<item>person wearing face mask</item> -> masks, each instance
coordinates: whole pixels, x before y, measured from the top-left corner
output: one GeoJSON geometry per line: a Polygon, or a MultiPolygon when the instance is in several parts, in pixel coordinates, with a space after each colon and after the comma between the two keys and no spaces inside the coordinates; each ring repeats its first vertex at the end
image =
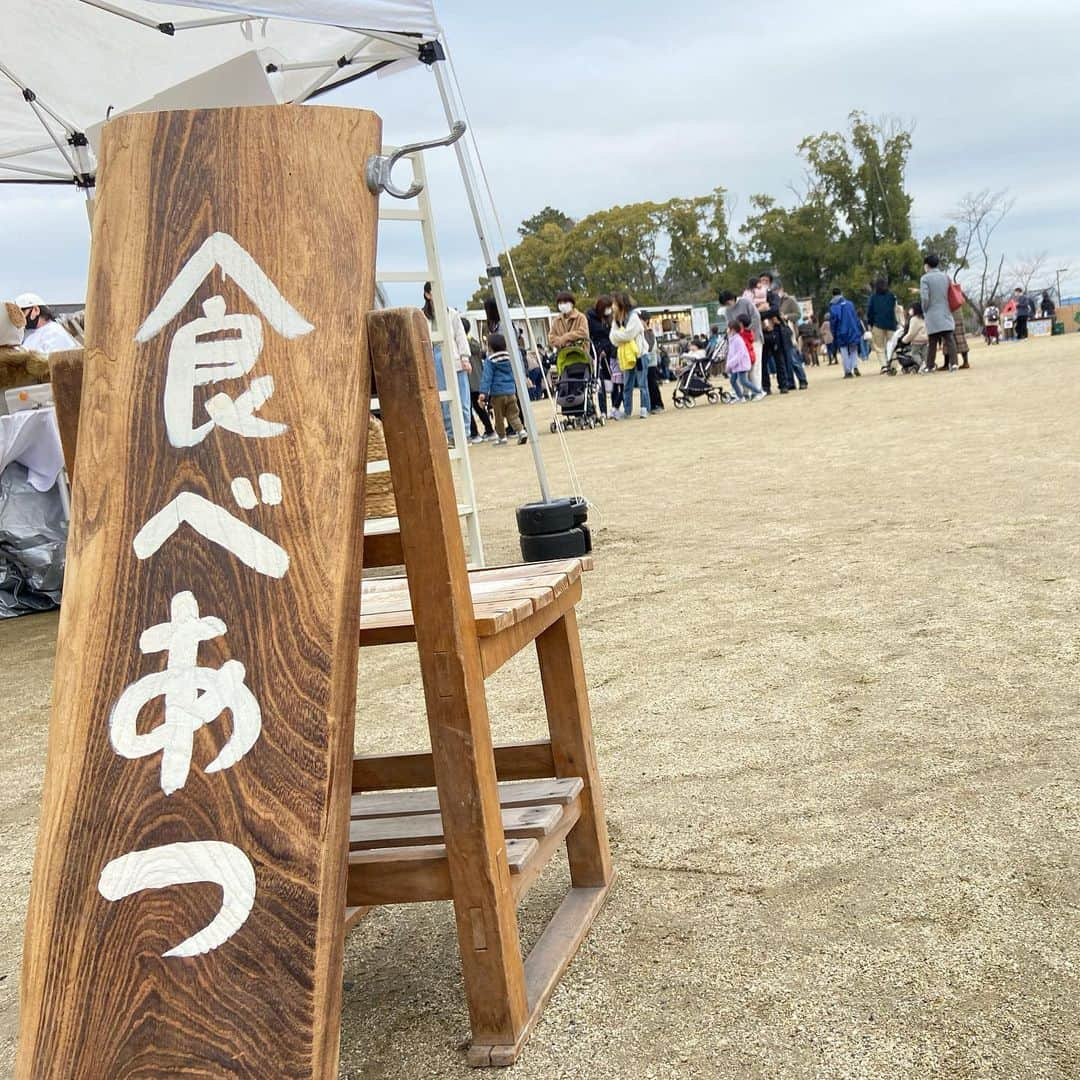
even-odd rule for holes
{"type": "Polygon", "coordinates": [[[25,316],[17,302],[0,302],[0,396],[7,389],[33,385],[49,381],[50,376],[47,356],[40,352],[27,350],[24,346],[25,316]]]}
{"type": "Polygon", "coordinates": [[[576,299],[573,294],[567,291],[560,291],[555,299],[559,313],[552,322],[548,337],[551,346],[558,350],[577,344],[586,345],[590,339],[589,323],[585,315],[576,309],[576,299]]]}
{"type": "Polygon", "coordinates": [[[601,295],[596,300],[594,307],[586,312],[589,336],[597,359],[598,401],[600,413],[606,413],[609,419],[616,420],[622,416],[618,410],[622,400],[622,377],[616,361],[616,351],[610,340],[613,302],[611,295],[601,295]],[[607,394],[611,394],[609,410],[607,394]]]}
{"type": "Polygon", "coordinates": [[[78,349],[82,346],[56,322],[53,313],[45,304],[41,297],[33,293],[25,293],[16,298],[15,303],[22,311],[26,321],[24,347],[28,350],[44,354],[61,351],[78,349]]]}

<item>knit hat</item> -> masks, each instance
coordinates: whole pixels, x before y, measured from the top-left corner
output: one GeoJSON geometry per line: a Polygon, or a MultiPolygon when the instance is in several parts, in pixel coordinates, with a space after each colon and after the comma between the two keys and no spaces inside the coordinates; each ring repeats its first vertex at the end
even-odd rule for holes
{"type": "Polygon", "coordinates": [[[0,302],[0,346],[17,346],[22,344],[26,322],[25,317],[17,302],[0,302]]]}
{"type": "Polygon", "coordinates": [[[45,302],[37,293],[28,292],[16,297],[15,302],[21,309],[26,310],[35,307],[41,307],[45,306],[45,302]]]}

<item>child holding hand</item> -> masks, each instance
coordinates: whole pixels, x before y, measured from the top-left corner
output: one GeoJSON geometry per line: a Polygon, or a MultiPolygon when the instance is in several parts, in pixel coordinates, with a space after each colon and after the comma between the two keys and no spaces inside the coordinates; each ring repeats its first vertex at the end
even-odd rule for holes
{"type": "Polygon", "coordinates": [[[752,365],[752,354],[750,350],[753,346],[752,334],[749,349],[745,338],[749,332],[749,319],[744,315],[740,315],[727,326],[728,348],[726,364],[726,370],[730,380],[736,403],[758,400],[765,396],[763,392],[756,390],[751,382],[748,374],[752,365]]]}

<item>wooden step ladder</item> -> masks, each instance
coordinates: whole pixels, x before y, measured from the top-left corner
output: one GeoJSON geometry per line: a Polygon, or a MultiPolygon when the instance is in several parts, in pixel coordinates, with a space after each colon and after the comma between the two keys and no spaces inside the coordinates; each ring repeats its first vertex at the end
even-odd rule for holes
{"type": "MultiPolygon", "coordinates": [[[[468,545],[469,566],[483,566],[485,562],[470,456],[469,428],[465,423],[451,349],[445,345],[450,339],[450,328],[447,324],[448,307],[426,174],[423,152],[418,151],[402,158],[411,164],[415,180],[423,185],[423,189],[410,205],[383,199],[380,204],[379,215],[380,226],[394,222],[412,222],[420,227],[426,261],[423,268],[400,271],[375,270],[379,297],[385,297],[385,285],[414,284],[417,298],[421,295],[424,283],[430,281],[436,314],[436,330],[431,335],[432,343],[440,346],[446,390],[438,392],[440,402],[448,404],[455,445],[449,452],[457,495],[457,514],[463,526],[468,545]]],[[[402,564],[394,546],[399,527],[397,518],[369,518],[365,524],[365,537],[371,537],[373,542],[365,556],[365,566],[402,564]],[[390,561],[375,563],[368,557],[383,552],[390,561]]],[[[368,462],[368,475],[377,475],[389,470],[388,462],[368,462]]],[[[378,411],[381,405],[376,397],[372,402],[372,409],[378,411]]],[[[383,152],[390,155],[396,149],[388,147],[383,152]]],[[[380,250],[388,246],[380,239],[380,250]]]]}
{"type": "Polygon", "coordinates": [[[367,334],[373,372],[378,382],[389,463],[394,478],[407,578],[368,583],[361,606],[361,644],[415,640],[418,646],[432,752],[354,761],[347,904],[351,923],[366,904],[453,900],[473,1037],[467,1060],[474,1066],[512,1065],[603,903],[613,878],[575,610],[581,591],[581,561],[468,573],[456,517],[453,485],[437,402],[426,319],[417,311],[393,310],[369,314],[367,334]],[[484,687],[485,676],[533,641],[538,655],[550,740],[516,747],[493,748],[484,687]],[[572,888],[527,959],[522,955],[515,908],[551,858],[566,845],[572,888]]]}

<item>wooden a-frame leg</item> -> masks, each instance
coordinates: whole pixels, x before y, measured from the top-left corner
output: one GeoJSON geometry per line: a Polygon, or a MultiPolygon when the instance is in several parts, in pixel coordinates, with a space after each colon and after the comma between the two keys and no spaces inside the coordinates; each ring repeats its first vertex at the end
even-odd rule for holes
{"type": "Polygon", "coordinates": [[[433,765],[439,796],[473,1042],[470,1063],[488,1065],[495,1054],[515,1054],[528,1029],[529,1013],[515,904],[507,860],[481,661],[452,477],[435,385],[435,369],[425,321],[418,309],[379,311],[368,316],[368,342],[379,387],[384,430],[397,503],[431,738],[433,765]]]}
{"type": "Polygon", "coordinates": [[[536,644],[556,772],[559,777],[579,776],[584,782],[579,820],[567,837],[567,849],[573,887],[595,888],[609,885],[613,876],[601,786],[597,768],[587,689],[575,610],[571,609],[539,636],[536,644]]]}

